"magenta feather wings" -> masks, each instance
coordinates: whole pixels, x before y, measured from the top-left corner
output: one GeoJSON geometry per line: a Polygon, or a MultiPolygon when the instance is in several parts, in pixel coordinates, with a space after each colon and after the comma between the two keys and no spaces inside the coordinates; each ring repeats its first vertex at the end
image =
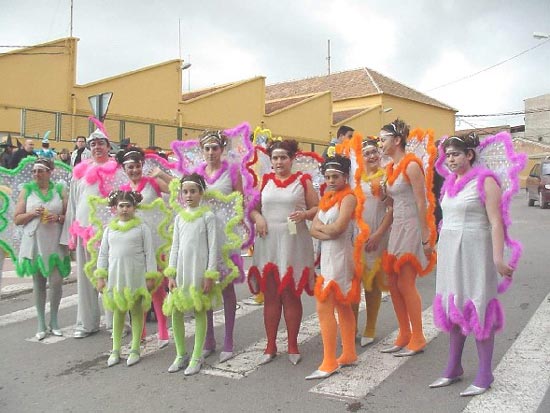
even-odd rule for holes
{"type": "MultiPolygon", "coordinates": [[[[490,136],[482,140],[476,150],[476,160],[467,175],[457,182],[456,175],[450,172],[445,163],[445,156],[442,143],[439,147],[439,155],[435,165],[438,173],[446,179],[441,191],[441,197],[446,193],[453,196],[460,192],[471,179],[478,179],[478,188],[482,202],[485,203],[485,194],[483,188],[483,177],[491,176],[495,179],[501,188],[502,194],[500,208],[504,229],[505,245],[509,252],[509,266],[516,268],[522,253],[522,246],[519,241],[511,237],[509,230],[511,226],[510,207],[513,196],[519,191],[519,174],[526,165],[527,157],[524,153],[517,153],[514,149],[511,135],[506,132],[501,132],[493,136],[490,136]]],[[[498,292],[503,294],[511,283],[511,278],[504,278],[499,285],[498,292]]],[[[442,142],[447,138],[443,137],[442,142]]]]}

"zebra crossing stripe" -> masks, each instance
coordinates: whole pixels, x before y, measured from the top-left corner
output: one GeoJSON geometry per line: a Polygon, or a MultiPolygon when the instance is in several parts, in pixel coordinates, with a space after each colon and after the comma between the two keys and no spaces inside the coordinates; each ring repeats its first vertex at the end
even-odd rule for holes
{"type": "MultiPolygon", "coordinates": [[[[390,354],[379,353],[381,349],[392,345],[397,335],[398,330],[396,330],[382,340],[369,346],[366,351],[359,355],[359,359],[357,365],[353,367],[341,369],[338,373],[326,379],[317,385],[310,389],[310,392],[316,393],[340,400],[361,399],[365,397],[378,386],[388,377],[403,364],[407,361],[408,357],[395,357],[390,354]],[[376,369],[372,368],[376,365],[376,369]]],[[[427,343],[437,336],[439,331],[433,324],[432,306],[422,312],[423,325],[423,329],[427,343]]]]}
{"type": "Polygon", "coordinates": [[[544,398],[550,384],[550,348],[549,343],[550,337],[548,323],[550,319],[550,293],[544,299],[528,323],[501,360],[494,372],[495,380],[490,390],[483,394],[472,399],[463,412],[473,413],[505,411],[514,412],[535,412],[544,398]]]}
{"type": "MultiPolygon", "coordinates": [[[[235,355],[235,357],[224,363],[216,363],[212,365],[204,365],[200,372],[204,374],[218,376],[235,379],[240,379],[249,375],[260,366],[260,362],[268,341],[264,338],[256,342],[235,355]]],[[[316,313],[315,313],[302,320],[298,337],[298,344],[303,344],[320,333],[319,321],[316,313]]],[[[277,343],[277,348],[282,349],[287,347],[287,339],[286,334],[278,334],[277,343]]],[[[366,307],[363,301],[360,306],[360,311],[366,307]]]]}
{"type": "MultiPolygon", "coordinates": [[[[0,316],[0,328],[11,324],[28,320],[36,317],[36,311],[35,307],[30,307],[0,316]]],[[[62,298],[59,309],[64,309],[76,305],[78,300],[77,293],[69,296],[62,298]]],[[[49,302],[46,305],[46,311],[49,311],[49,302]]]]}

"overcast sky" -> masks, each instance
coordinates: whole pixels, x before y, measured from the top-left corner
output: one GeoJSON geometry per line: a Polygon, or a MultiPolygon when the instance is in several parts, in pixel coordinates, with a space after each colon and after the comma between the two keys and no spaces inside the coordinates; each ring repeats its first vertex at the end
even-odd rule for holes
{"type": "MultiPolygon", "coordinates": [[[[178,27],[181,18],[181,56],[192,63],[191,69],[184,72],[184,90],[202,88],[263,75],[268,84],[327,73],[327,39],[331,41],[331,72],[368,67],[431,96],[459,110],[459,114],[485,114],[523,110],[525,98],[550,93],[550,42],[533,38],[533,31],[550,33],[550,0],[314,0],[266,0],[244,1],[216,0],[189,1],[179,0],[144,1],[138,0],[74,0],[73,35],[79,38],[77,83],[82,84],[180,57],[178,27]],[[542,45],[491,70],[442,88],[433,89],[491,66],[540,44],[542,45]]],[[[0,0],[0,46],[37,44],[69,36],[70,30],[70,0],[0,0]]],[[[466,119],[474,126],[523,124],[523,116],[466,119]]],[[[471,127],[466,123],[460,123],[458,129],[471,127]]],[[[0,52],[11,50],[1,47],[0,52]]]]}

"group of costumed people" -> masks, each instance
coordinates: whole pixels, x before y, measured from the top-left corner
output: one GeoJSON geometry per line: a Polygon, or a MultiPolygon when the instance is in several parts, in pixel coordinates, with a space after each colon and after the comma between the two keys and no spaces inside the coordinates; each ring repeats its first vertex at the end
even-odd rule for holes
{"type": "Polygon", "coordinates": [[[198,374],[205,359],[216,351],[212,310],[223,301],[225,328],[219,362],[230,360],[235,353],[233,336],[237,304],[235,284],[247,280],[251,293],[264,295],[264,322],[267,344],[258,363],[267,364],[278,355],[277,334],[282,315],[287,328],[287,357],[294,366],[302,359],[297,340],[303,313],[301,295],[315,295],[323,345],[321,365],[305,379],[321,379],[357,362],[355,339],[357,332],[362,348],[374,342],[382,292],[389,290],[399,329],[393,345],[380,351],[399,357],[415,356],[427,346],[422,327],[422,301],[415,284],[418,277],[432,273],[436,263],[435,199],[431,188],[435,169],[445,180],[440,196],[443,215],[437,247],[436,294],[433,307],[435,325],[449,333],[449,355],[446,369],[430,388],[449,386],[462,378],[461,356],[466,336],[475,336],[480,366],[473,382],[461,395],[466,396],[484,393],[493,381],[491,366],[495,333],[503,328],[503,310],[497,294],[506,291],[521,254],[520,244],[509,236],[511,198],[518,189],[518,175],[526,159],[514,152],[509,134],[502,133],[479,142],[475,135],[444,137],[436,149],[432,131],[412,130],[400,119],[382,127],[379,136],[363,138],[359,133],[337,145],[323,157],[300,150],[295,140],[251,141],[247,123],[226,131],[205,131],[198,140],[172,142],[174,162],[131,146],[111,159],[109,140],[102,124],[86,140],[92,156],[74,168],[57,172],[51,159],[26,160],[14,171],[2,170],[4,188],[18,188],[12,193],[2,190],[3,214],[13,213],[22,234],[18,237],[14,226],[4,222],[0,232],[0,245],[15,262],[18,275],[33,277],[38,321],[38,341],[48,334],[63,335],[57,321],[62,281],[70,272],[68,248],[75,249],[78,290],[78,310],[74,338],[82,338],[99,331],[101,292],[107,327],[112,328],[113,343],[107,366],[117,365],[121,359],[121,344],[127,313],[131,313],[132,341],[127,363],[128,367],[140,361],[140,340],[145,337],[144,315],[153,305],[157,320],[159,349],[169,344],[166,316],[170,316],[177,355],[167,371],[198,374]],[[191,354],[186,350],[184,313],[194,312],[195,340],[191,354]],[[255,246],[251,266],[246,277],[240,250],[255,246]],[[358,310],[363,290],[366,304],[366,326],[358,326],[358,310]],[[46,279],[50,284],[50,324],[45,323],[46,279]],[[341,353],[337,355],[338,325],[341,337],[341,353]],[[511,260],[505,261],[505,249],[511,250],[511,260]]]}

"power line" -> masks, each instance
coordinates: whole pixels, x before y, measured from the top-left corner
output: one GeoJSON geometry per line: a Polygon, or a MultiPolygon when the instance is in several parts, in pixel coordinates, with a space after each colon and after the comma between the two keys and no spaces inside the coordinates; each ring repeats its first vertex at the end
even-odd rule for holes
{"type": "Polygon", "coordinates": [[[523,115],[528,114],[548,112],[550,111],[550,109],[532,109],[534,110],[514,111],[497,113],[487,114],[475,114],[459,115],[455,115],[456,118],[463,118],[484,117],[489,117],[508,116],[523,115]]]}
{"type": "Polygon", "coordinates": [[[446,83],[428,90],[426,92],[430,92],[450,85],[470,78],[489,70],[501,65],[518,57],[524,54],[549,42],[550,38],[546,40],[513,56],[502,61],[471,74],[446,83]]]}

